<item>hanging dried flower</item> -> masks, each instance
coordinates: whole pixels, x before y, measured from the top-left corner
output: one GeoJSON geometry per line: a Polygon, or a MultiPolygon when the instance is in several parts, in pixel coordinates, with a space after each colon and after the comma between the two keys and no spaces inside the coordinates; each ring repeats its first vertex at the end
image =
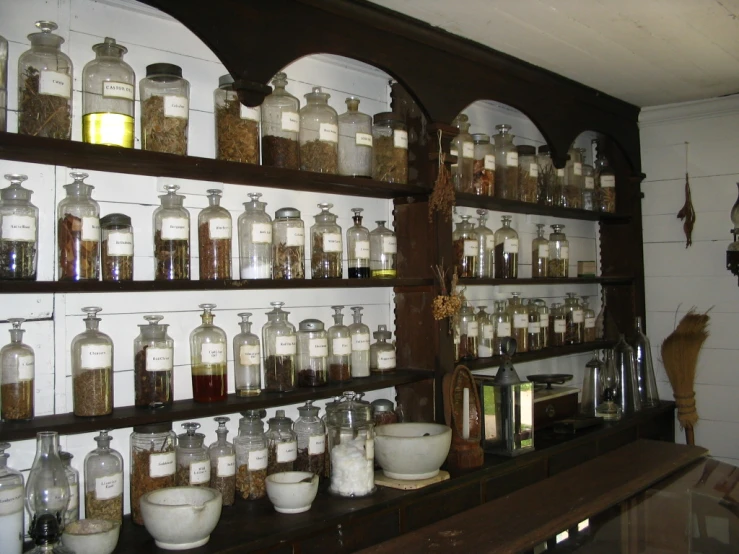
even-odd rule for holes
{"type": "Polygon", "coordinates": [[[441,142],[442,134],[441,129],[437,133],[439,146],[438,151],[438,173],[434,188],[429,200],[428,212],[429,222],[433,221],[434,212],[438,212],[443,215],[445,220],[451,220],[453,207],[455,203],[455,191],[451,181],[450,173],[445,164],[445,155],[443,151],[441,142]]]}
{"type": "Polygon", "coordinates": [[[441,290],[441,294],[435,297],[432,304],[432,312],[435,320],[439,321],[450,317],[450,325],[449,329],[450,335],[459,315],[460,309],[465,300],[464,295],[462,291],[457,291],[458,278],[456,266],[454,266],[449,289],[447,289],[446,280],[448,275],[452,269],[444,270],[442,265],[434,265],[432,270],[441,290]]]}

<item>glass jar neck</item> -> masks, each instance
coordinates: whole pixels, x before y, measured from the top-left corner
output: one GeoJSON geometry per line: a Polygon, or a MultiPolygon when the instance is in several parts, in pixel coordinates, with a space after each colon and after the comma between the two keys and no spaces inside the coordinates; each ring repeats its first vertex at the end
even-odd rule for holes
{"type": "Polygon", "coordinates": [[[213,207],[214,205],[215,207],[220,206],[220,204],[221,196],[217,194],[213,194],[208,196],[209,206],[213,207]]]}
{"type": "Polygon", "coordinates": [[[99,327],[100,319],[98,318],[87,318],[86,320],[85,318],[86,329],[89,331],[97,331],[99,327]]]}
{"type": "Polygon", "coordinates": [[[202,326],[210,326],[213,324],[213,320],[214,316],[212,313],[203,313],[205,314],[201,314],[202,326]]]}
{"type": "Polygon", "coordinates": [[[362,322],[362,314],[359,312],[354,312],[353,315],[353,323],[357,324],[361,324],[362,322]]]}
{"type": "Polygon", "coordinates": [[[50,456],[59,456],[58,443],[58,434],[55,432],[41,432],[37,434],[37,447],[36,458],[46,458],[50,456]]]}
{"type": "Polygon", "coordinates": [[[248,321],[245,321],[240,323],[241,330],[243,334],[248,334],[251,332],[252,322],[248,321]]]}
{"type": "Polygon", "coordinates": [[[348,99],[346,100],[347,110],[349,112],[358,112],[359,100],[357,99],[348,99]]]}
{"type": "Polygon", "coordinates": [[[12,344],[13,343],[19,344],[22,342],[22,338],[23,334],[26,331],[23,329],[10,329],[9,331],[12,344]]]}
{"type": "Polygon", "coordinates": [[[545,238],[545,229],[544,227],[541,227],[537,228],[537,238],[545,238]]]}
{"type": "Polygon", "coordinates": [[[643,333],[643,320],[641,316],[637,316],[635,319],[636,331],[639,333],[643,333]]]}
{"type": "Polygon", "coordinates": [[[65,185],[64,186],[67,196],[67,197],[84,198],[88,199],[91,198],[91,194],[94,187],[92,185],[88,185],[82,182],[73,182],[73,183],[65,185]]]}
{"type": "Polygon", "coordinates": [[[344,325],[343,324],[344,315],[339,313],[340,314],[334,314],[333,317],[335,325],[340,326],[344,325]]]}

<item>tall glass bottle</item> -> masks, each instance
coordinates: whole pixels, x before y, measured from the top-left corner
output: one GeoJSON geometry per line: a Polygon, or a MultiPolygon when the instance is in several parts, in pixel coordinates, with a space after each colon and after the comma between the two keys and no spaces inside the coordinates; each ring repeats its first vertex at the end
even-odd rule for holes
{"type": "Polygon", "coordinates": [[[607,157],[601,151],[601,143],[597,142],[597,157],[595,161],[595,184],[599,210],[603,212],[614,213],[616,210],[616,187],[615,173],[609,164],[607,157]]]}
{"type": "Polygon", "coordinates": [[[517,186],[518,192],[518,199],[523,202],[536,203],[539,197],[538,176],[538,165],[536,157],[536,147],[529,145],[519,145],[517,148],[519,165],[518,172],[518,182],[517,186]]]}
{"type": "Polygon", "coordinates": [[[79,498],[80,494],[79,485],[79,473],[76,469],[72,467],[71,462],[74,456],[68,452],[60,451],[59,454],[62,461],[69,485],[70,497],[64,515],[64,527],[68,526],[72,522],[79,520],[80,510],[80,503],[79,498]]]}
{"type": "Polygon", "coordinates": [[[188,148],[188,137],[190,84],[182,75],[182,68],[176,65],[167,63],[156,63],[146,66],[146,77],[140,81],[141,123],[141,145],[143,150],[182,155],[186,155],[188,148]]]}
{"type": "Polygon", "coordinates": [[[495,181],[495,150],[493,145],[491,145],[489,135],[480,133],[472,135],[474,144],[474,154],[473,177],[472,188],[474,194],[486,196],[494,196],[495,181]]]}
{"type": "Polygon", "coordinates": [[[233,338],[235,391],[238,396],[255,396],[261,394],[261,351],[259,337],[251,332],[252,323],[248,320],[252,314],[247,312],[236,314],[241,318],[240,325],[242,331],[233,338]]]}
{"type": "Polygon", "coordinates": [[[549,337],[550,315],[545,299],[535,299],[533,302],[537,307],[540,319],[540,337],[539,341],[541,349],[549,347],[549,337]]]}
{"type": "Polygon", "coordinates": [[[368,229],[362,225],[362,218],[361,214],[364,210],[361,208],[352,208],[354,225],[348,228],[346,233],[347,237],[347,251],[348,273],[348,278],[369,278],[371,274],[370,271],[370,234],[368,229]]]}
{"type": "Polygon", "coordinates": [[[524,304],[528,311],[528,324],[527,331],[528,351],[532,351],[541,350],[543,347],[541,343],[541,319],[539,309],[534,300],[530,299],[524,304]]]}
{"type": "Polygon", "coordinates": [[[338,116],[336,111],[327,104],[331,94],[322,92],[321,87],[313,87],[312,92],[305,94],[306,104],[300,111],[300,152],[301,170],[334,174],[338,173],[338,116]]]}
{"type": "Polygon", "coordinates": [[[147,492],[175,486],[176,460],[175,446],[177,437],[172,429],[172,422],[166,421],[144,425],[134,426],[130,438],[130,499],[132,522],[142,526],[144,522],[141,510],[141,497],[147,492]]]}
{"type": "Polygon", "coordinates": [[[512,328],[511,317],[507,310],[506,303],[505,301],[495,302],[495,311],[493,316],[493,320],[495,325],[495,332],[493,344],[493,355],[504,355],[504,341],[502,340],[512,336],[512,328]]]}
{"type": "Polygon", "coordinates": [[[0,36],[0,132],[7,132],[7,95],[8,73],[8,42],[4,37],[0,36]]]}
{"type": "Polygon", "coordinates": [[[452,176],[452,181],[456,191],[464,193],[472,193],[474,158],[474,141],[472,135],[468,134],[470,125],[468,116],[465,114],[459,114],[452,122],[452,126],[456,127],[458,131],[457,135],[452,139],[450,146],[450,154],[457,157],[457,164],[453,165],[452,176]]]}
{"type": "Polygon", "coordinates": [[[616,369],[613,350],[606,350],[602,370],[599,378],[600,389],[602,396],[596,410],[596,415],[606,420],[617,420],[622,418],[622,409],[619,400],[619,390],[621,386],[621,381],[619,373],[616,369]]]}
{"type": "Polygon", "coordinates": [[[361,177],[370,177],[372,172],[372,117],[357,110],[361,101],[355,96],[346,97],[347,111],[338,116],[338,174],[343,175],[361,177]]]}
{"type": "Polygon", "coordinates": [[[552,162],[550,154],[550,149],[548,145],[543,145],[538,148],[537,160],[538,166],[538,177],[539,193],[538,204],[551,205],[555,204],[554,197],[560,193],[555,191],[556,181],[556,169],[552,162]]]}
{"type": "Polygon", "coordinates": [[[11,182],[9,187],[0,190],[0,280],[35,280],[37,271],[38,245],[38,227],[39,209],[29,201],[34,191],[23,188],[22,183],[27,179],[27,175],[15,174],[6,174],[4,178],[11,182]]]}
{"type": "Polygon", "coordinates": [[[614,364],[620,380],[620,386],[619,403],[623,414],[632,414],[642,409],[640,394],[638,388],[638,378],[634,352],[633,348],[626,342],[623,334],[620,333],[618,343],[613,347],[614,364]]]}
{"type": "Polygon", "coordinates": [[[13,326],[10,332],[11,342],[0,349],[0,417],[1,421],[30,420],[34,415],[34,395],[35,355],[33,349],[21,341],[24,331],[21,326],[25,320],[21,318],[9,318],[8,322],[13,326]]]}
{"type": "Polygon", "coordinates": [[[229,211],[219,205],[222,193],[219,189],[209,189],[208,194],[209,206],[201,211],[198,216],[199,275],[199,280],[219,280],[232,278],[231,266],[232,240],[232,219],[229,211]]]}
{"type": "Polygon", "coordinates": [[[298,407],[300,417],[295,421],[293,429],[297,437],[297,457],[294,467],[296,471],[312,472],[317,475],[323,475],[325,462],[326,438],[326,430],[324,424],[318,416],[319,408],[312,406],[312,401],[308,400],[304,406],[298,407]]]}
{"type": "Polygon", "coordinates": [[[63,528],[63,519],[70,497],[69,484],[62,461],[59,454],[58,439],[58,433],[50,431],[37,432],[36,445],[36,453],[26,487],[25,505],[32,519],[30,529],[31,538],[36,535],[36,524],[41,517],[48,514],[52,516],[62,530],[63,528]]]}
{"type": "Polygon", "coordinates": [[[102,281],[133,281],[134,275],[134,242],[133,227],[129,216],[119,213],[110,213],[100,219],[100,224],[102,237],[101,246],[102,281]]]}
{"type": "Polygon", "coordinates": [[[649,408],[659,406],[659,397],[651,353],[651,346],[649,338],[645,335],[642,317],[636,316],[636,335],[634,343],[634,349],[638,389],[642,408],[649,408]]]}
{"type": "Polygon", "coordinates": [[[265,380],[264,387],[267,392],[287,392],[296,389],[296,370],[295,359],[297,352],[297,340],[295,328],[287,319],[289,312],[282,310],[283,302],[270,302],[274,309],[267,313],[268,320],[262,329],[262,342],[264,354],[264,376],[265,380]]]}
{"type": "Polygon", "coordinates": [[[342,311],[345,306],[332,306],[334,323],[328,330],[329,362],[329,381],[333,383],[349,381],[351,377],[352,339],[349,328],[343,324],[343,315],[342,311]]]}
{"type": "Polygon", "coordinates": [[[518,153],[513,141],[514,135],[511,134],[512,126],[505,124],[499,124],[494,128],[499,132],[494,136],[495,148],[496,173],[495,194],[497,198],[514,200],[517,199],[518,168],[518,153]]]}
{"type": "Polygon", "coordinates": [[[262,193],[249,193],[250,201],[244,204],[244,211],[240,216],[238,220],[240,261],[240,274],[242,279],[270,279],[272,275],[272,220],[265,210],[266,203],[259,201],[262,193]]]}
{"type": "Polygon", "coordinates": [[[273,92],[265,98],[261,108],[262,126],[262,164],[266,166],[279,167],[289,169],[300,169],[299,133],[300,129],[300,101],[285,90],[288,82],[285,72],[278,72],[272,80],[273,92]]]}
{"type": "Polygon", "coordinates": [[[351,338],[351,376],[356,378],[367,377],[370,375],[370,330],[368,326],[362,323],[362,307],[355,306],[350,308],[353,312],[353,322],[349,327],[351,338]]]}
{"type": "Polygon", "coordinates": [[[289,207],[277,210],[273,223],[272,254],[273,266],[272,279],[303,279],[305,275],[305,233],[304,224],[299,210],[289,207]]]}
{"type": "Polygon", "coordinates": [[[396,278],[397,239],[394,232],[385,227],[385,221],[376,221],[378,227],[370,233],[370,266],[372,278],[396,278]]]}
{"type": "Polygon", "coordinates": [[[593,166],[586,163],[586,149],[582,148],[581,147],[580,152],[583,164],[582,166],[583,178],[582,203],[582,208],[586,210],[593,211],[597,211],[597,200],[595,188],[595,175],[593,166]]]}
{"type": "Polygon", "coordinates": [[[298,345],[297,350],[298,387],[314,387],[327,385],[328,379],[328,359],[329,355],[328,336],[322,321],[315,319],[308,319],[300,321],[297,336],[298,345]]]}
{"type": "Polygon", "coordinates": [[[475,231],[475,226],[469,221],[471,216],[463,215],[459,223],[457,223],[452,235],[452,242],[454,258],[453,261],[457,268],[459,278],[474,278],[478,276],[478,269],[477,269],[480,250],[478,237],[475,231]]]}
{"type": "Polygon", "coordinates": [[[71,359],[73,383],[73,411],[76,416],[99,416],[111,414],[113,406],[113,343],[110,337],[98,330],[100,319],[97,315],[102,309],[98,307],[85,307],[81,310],[88,315],[85,319],[86,330],[75,337],[71,344],[71,359]]]}
{"type": "Polygon", "coordinates": [[[547,277],[548,271],[549,247],[549,241],[545,236],[545,224],[536,224],[537,230],[537,235],[532,242],[532,278],[538,278],[547,277]]]}
{"type": "Polygon", "coordinates": [[[527,307],[523,305],[522,300],[520,296],[521,292],[512,292],[511,297],[508,301],[508,305],[507,309],[511,322],[511,335],[517,342],[517,347],[516,351],[521,353],[529,351],[528,344],[529,344],[528,337],[529,311],[527,307]]]}
{"type": "Polygon", "coordinates": [[[567,293],[564,308],[564,312],[566,323],[566,332],[564,340],[565,345],[579,344],[583,342],[584,334],[584,313],[578,301],[576,293],[567,293]]]}
{"type": "Polygon", "coordinates": [[[10,447],[10,443],[2,442],[0,446],[0,498],[3,508],[0,514],[0,534],[3,538],[3,548],[7,550],[7,554],[22,554],[25,531],[24,522],[24,480],[21,473],[7,466],[8,455],[5,451],[10,447]]]}
{"type": "Polygon", "coordinates": [[[455,361],[477,359],[478,355],[478,345],[479,327],[474,311],[474,307],[464,302],[460,309],[458,321],[459,322],[454,331],[454,340],[456,349],[455,361]]]}
{"type": "Polygon", "coordinates": [[[219,86],[214,91],[216,159],[244,163],[259,164],[259,123],[261,116],[259,107],[248,107],[240,102],[237,92],[234,88],[234,78],[229,74],[219,77],[219,86]]]}
{"type": "Polygon", "coordinates": [[[227,338],[224,331],[213,324],[215,304],[202,304],[198,306],[204,311],[201,315],[202,324],[193,330],[190,335],[190,348],[192,379],[193,399],[197,402],[212,402],[226,400],[228,388],[227,383],[227,338]]]}
{"type": "Polygon", "coordinates": [[[561,198],[561,206],[569,208],[581,208],[583,184],[582,163],[581,155],[579,150],[571,147],[568,152],[569,158],[565,167],[565,181],[561,198]]]}
{"type": "MultiPolygon", "coordinates": [[[[500,279],[514,279],[518,277],[518,262],[519,240],[518,233],[510,227],[512,216],[502,216],[502,227],[497,230],[494,235],[495,245],[495,278],[500,279]]],[[[520,346],[518,351],[521,352],[520,346]]]]}
{"type": "Polygon", "coordinates": [[[250,410],[242,413],[244,417],[240,420],[238,436],[234,440],[234,446],[236,453],[236,490],[241,498],[245,500],[254,500],[266,496],[266,487],[265,482],[267,474],[268,458],[267,440],[264,431],[263,414],[258,410],[250,410]]]}
{"type": "Polygon", "coordinates": [[[91,198],[91,194],[94,187],[83,182],[89,176],[85,173],[69,172],[74,182],[64,186],[66,193],[66,197],[60,201],[57,208],[58,228],[57,234],[59,259],[58,280],[98,280],[100,229],[99,217],[100,209],[98,203],[91,198]]]}
{"type": "Polygon", "coordinates": [[[596,313],[590,308],[588,296],[581,296],[581,302],[583,313],[583,342],[587,343],[596,341],[596,313]]]}
{"type": "Polygon", "coordinates": [[[555,347],[567,344],[565,341],[568,336],[567,327],[567,320],[564,307],[561,303],[552,303],[550,311],[550,322],[549,345],[555,347]]]}
{"type": "Polygon", "coordinates": [[[111,438],[106,430],[102,430],[98,436],[94,438],[97,444],[97,448],[88,453],[84,461],[85,497],[85,518],[92,519],[103,519],[121,523],[123,512],[123,498],[124,470],[123,459],[120,453],[110,447],[111,438]]]}
{"type": "Polygon", "coordinates": [[[322,211],[314,217],[316,223],[310,228],[311,238],[311,254],[312,278],[342,278],[343,274],[342,260],[343,256],[342,231],[340,226],[336,222],[337,216],[329,211],[334,206],[329,203],[321,203],[317,205],[322,211]]]}
{"type": "Polygon", "coordinates": [[[565,278],[569,276],[569,242],[566,237],[566,235],[562,232],[565,227],[565,225],[550,225],[553,231],[549,237],[549,257],[547,273],[547,277],[558,278],[565,278]]]}
{"type": "Polygon", "coordinates": [[[185,196],[177,194],[178,185],[165,185],[166,194],[159,196],[162,204],[153,212],[155,275],[155,280],[190,280],[190,218],[188,210],[183,207],[185,196]]]}
{"type": "Polygon", "coordinates": [[[373,333],[376,342],[370,345],[370,370],[374,373],[387,373],[394,372],[396,368],[396,353],[395,346],[389,341],[392,337],[392,333],[388,331],[386,325],[379,325],[378,330],[373,333]]]}
{"type": "Polygon", "coordinates": [[[487,216],[487,210],[481,209],[477,210],[479,225],[474,229],[478,242],[478,255],[476,277],[485,278],[493,278],[495,242],[493,231],[486,226],[487,216]]]}
{"type": "Polygon", "coordinates": [[[191,486],[210,487],[210,473],[211,465],[208,450],[204,445],[205,434],[196,432],[201,426],[198,422],[187,422],[182,424],[185,433],[179,434],[176,449],[176,456],[177,468],[175,476],[175,486],[191,486]]]}
{"type": "Polygon", "coordinates": [[[159,315],[147,315],[143,317],[149,324],[139,325],[140,333],[134,341],[134,370],[135,392],[135,406],[145,408],[157,408],[171,405],[173,401],[174,341],[168,336],[167,331],[169,325],[160,323],[164,316],[159,315]]]}
{"type": "Polygon", "coordinates": [[[229,506],[233,504],[235,499],[236,473],[236,454],[234,445],[227,441],[228,430],[225,424],[231,419],[227,417],[217,417],[213,419],[219,424],[216,430],[217,440],[209,446],[208,451],[211,466],[209,486],[221,492],[222,496],[222,505],[229,506]]]}
{"type": "Polygon", "coordinates": [[[372,152],[372,178],[381,181],[404,184],[408,181],[408,133],[404,116],[394,112],[382,112],[374,115],[374,124],[372,128],[373,143],[372,152]]]}
{"type": "Polygon", "coordinates": [[[495,325],[492,314],[488,314],[485,310],[485,306],[480,306],[476,318],[479,336],[478,339],[478,358],[488,358],[493,356],[493,345],[495,333],[495,325]]]}

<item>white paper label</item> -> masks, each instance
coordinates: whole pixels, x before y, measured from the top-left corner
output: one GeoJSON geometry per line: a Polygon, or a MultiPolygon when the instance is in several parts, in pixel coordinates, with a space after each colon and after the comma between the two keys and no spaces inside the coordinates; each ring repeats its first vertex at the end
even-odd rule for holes
{"type": "Polygon", "coordinates": [[[369,259],[370,255],[370,245],[369,241],[357,241],[355,243],[354,254],[356,259],[369,259]]]}
{"type": "Polygon", "coordinates": [[[308,452],[309,455],[317,455],[325,453],[325,435],[314,435],[309,437],[308,452]]]}
{"type": "Polygon", "coordinates": [[[232,235],[232,223],[230,218],[215,218],[210,220],[209,221],[209,236],[211,240],[227,239],[231,239],[232,235]]]}
{"type": "Polygon", "coordinates": [[[494,326],[491,324],[483,324],[482,327],[482,335],[484,340],[492,340],[494,337],[494,326]]]}
{"type": "Polygon", "coordinates": [[[470,159],[474,158],[474,143],[472,142],[464,142],[463,145],[463,158],[470,159]]]}
{"type": "Polygon", "coordinates": [[[530,163],[529,166],[529,173],[530,177],[538,177],[538,165],[535,163],[530,163]]]}
{"type": "Polygon", "coordinates": [[[516,254],[518,253],[519,245],[519,240],[516,238],[504,238],[504,253],[516,254]]]}
{"type": "Polygon", "coordinates": [[[287,246],[304,246],[305,240],[305,234],[303,228],[293,227],[288,227],[286,231],[286,242],[287,246]]]}
{"type": "Polygon", "coordinates": [[[79,506],[79,484],[77,483],[71,484],[70,482],[69,487],[69,498],[67,507],[67,511],[74,510],[79,506]]]}
{"type": "Polygon", "coordinates": [[[479,242],[476,240],[464,240],[463,255],[467,257],[470,256],[477,256],[479,248],[479,242]]]}
{"type": "Polygon", "coordinates": [[[31,216],[9,215],[2,216],[2,227],[1,234],[2,240],[8,240],[28,242],[34,242],[36,238],[36,222],[35,218],[31,216]]]}
{"type": "Polygon", "coordinates": [[[407,149],[408,147],[408,135],[407,131],[403,130],[394,130],[393,136],[394,140],[394,148],[407,149]]]}
{"type": "Polygon", "coordinates": [[[518,166],[518,153],[516,152],[508,152],[506,156],[506,165],[509,167],[514,167],[518,166]]]}
{"type": "MultiPolygon", "coordinates": [[[[456,148],[451,148],[450,151],[450,156],[452,156],[456,157],[458,154],[458,152],[456,148]]],[[[455,167],[456,165],[457,164],[453,164],[452,167],[455,167]]]]}
{"type": "Polygon", "coordinates": [[[114,231],[107,234],[107,256],[117,256],[128,257],[133,256],[133,234],[129,232],[114,231]]]}
{"type": "Polygon", "coordinates": [[[156,478],[174,475],[176,470],[175,463],[175,451],[163,453],[151,454],[149,460],[150,461],[149,474],[150,478],[156,478]]]}
{"type": "Polygon", "coordinates": [[[547,314],[540,314],[540,327],[543,329],[547,329],[549,325],[549,315],[547,314]]]}
{"type": "Polygon", "coordinates": [[[239,348],[239,361],[242,366],[258,365],[260,362],[260,344],[242,344],[239,348]]]}
{"type": "Polygon", "coordinates": [[[566,331],[566,320],[564,319],[555,319],[553,325],[554,334],[555,333],[565,333],[566,331]]]}
{"type": "Polygon", "coordinates": [[[495,239],[493,234],[490,234],[485,236],[485,249],[489,251],[494,250],[495,246],[495,239]]]}
{"type": "Polygon", "coordinates": [[[190,485],[194,485],[198,484],[207,483],[210,481],[210,472],[211,468],[209,460],[203,460],[190,463],[190,485]]]}
{"type": "Polygon", "coordinates": [[[574,323],[583,323],[584,318],[584,314],[582,310],[574,310],[572,313],[572,318],[574,323]]]}
{"type": "Polygon", "coordinates": [[[478,324],[477,322],[469,321],[471,322],[467,322],[467,334],[468,338],[477,338],[478,336],[478,324]]]}
{"type": "Polygon", "coordinates": [[[382,239],[382,250],[384,254],[397,254],[397,238],[394,236],[383,236],[382,239]]]}
{"type": "Polygon", "coordinates": [[[252,223],[251,228],[251,237],[252,243],[267,244],[272,244],[272,228],[271,224],[267,223],[252,223]]]}
{"type": "Polygon", "coordinates": [[[33,355],[22,355],[17,358],[18,380],[23,381],[31,380],[34,378],[35,366],[35,360],[33,355]]]}
{"type": "Polygon", "coordinates": [[[370,348],[370,338],[369,334],[361,333],[363,334],[358,334],[352,335],[352,351],[355,352],[368,351],[370,348]]]}
{"type": "Polygon", "coordinates": [[[527,314],[513,314],[513,327],[516,329],[527,328],[528,324],[528,318],[527,314]]]}
{"type": "Polygon", "coordinates": [[[593,317],[586,317],[584,320],[584,325],[585,329],[590,329],[595,328],[595,323],[596,319],[593,317]]]}
{"type": "Polygon", "coordinates": [[[328,342],[326,338],[317,338],[315,339],[309,339],[309,357],[328,357],[328,342]]]}
{"type": "Polygon", "coordinates": [[[58,72],[45,70],[40,72],[38,91],[42,95],[58,96],[67,99],[69,99],[71,95],[71,79],[69,75],[58,72]]]}
{"type": "Polygon", "coordinates": [[[538,252],[537,257],[539,258],[543,258],[548,259],[549,255],[549,245],[547,244],[542,244],[538,246],[538,252]]]}
{"type": "Polygon", "coordinates": [[[221,456],[217,458],[216,471],[216,477],[230,477],[235,475],[236,471],[236,459],[235,455],[229,455],[227,456],[221,456]]]}
{"type": "Polygon", "coordinates": [[[300,122],[298,113],[292,112],[282,112],[281,119],[281,127],[282,131],[295,132],[299,132],[300,122]]]}
{"type": "Polygon", "coordinates": [[[357,132],[355,135],[355,144],[358,146],[362,146],[373,147],[373,138],[371,134],[357,132]]]}
{"type": "Polygon", "coordinates": [[[240,103],[240,119],[244,120],[248,120],[258,122],[260,121],[260,107],[248,107],[240,103]]]}
{"type": "Polygon", "coordinates": [[[279,356],[288,356],[296,354],[297,347],[297,343],[296,336],[294,335],[292,336],[280,336],[276,337],[275,342],[275,354],[279,356]]]}
{"type": "Polygon", "coordinates": [[[107,500],[123,495],[123,477],[122,473],[115,473],[115,474],[107,476],[95,478],[95,500],[107,500]]]}
{"type": "Polygon", "coordinates": [[[379,370],[394,369],[396,366],[396,354],[395,350],[387,350],[378,352],[377,362],[377,366],[379,370]]]}
{"type": "Polygon", "coordinates": [[[225,345],[221,343],[205,343],[201,345],[201,362],[205,364],[218,364],[225,363],[226,361],[225,345]]]}
{"type": "Polygon", "coordinates": [[[297,442],[293,441],[288,442],[280,443],[276,444],[276,461],[279,463],[291,462],[297,459],[297,442]]]}
{"type": "Polygon", "coordinates": [[[351,338],[347,337],[341,337],[332,339],[332,355],[350,355],[352,350],[351,338]]]}
{"type": "Polygon", "coordinates": [[[164,113],[165,117],[172,118],[187,119],[189,114],[189,102],[188,97],[172,95],[166,95],[163,97],[164,107],[164,113]]]}
{"type": "Polygon", "coordinates": [[[576,163],[573,163],[573,174],[576,176],[581,176],[582,174],[582,164],[578,162],[574,162],[576,163]]]}
{"type": "Polygon", "coordinates": [[[567,260],[569,259],[569,247],[567,246],[561,246],[560,249],[560,259],[567,260]]]}
{"type": "Polygon", "coordinates": [[[615,187],[615,176],[613,175],[601,175],[600,180],[600,186],[603,188],[610,188],[615,187]]]}
{"type": "Polygon", "coordinates": [[[342,239],[341,234],[335,233],[323,233],[323,249],[324,253],[337,252],[342,252],[342,239]]]}
{"type": "Polygon", "coordinates": [[[320,123],[319,130],[319,140],[325,142],[338,143],[338,129],[337,125],[329,123],[320,123]]]}
{"type": "Polygon", "coordinates": [[[189,226],[187,218],[166,217],[162,219],[161,234],[161,240],[189,240],[189,226]]]}
{"type": "Polygon", "coordinates": [[[590,176],[586,176],[584,179],[584,185],[586,190],[590,190],[594,189],[594,177],[590,176]]]}
{"type": "Polygon", "coordinates": [[[106,81],[102,83],[102,96],[105,98],[117,98],[134,101],[134,91],[135,89],[133,85],[127,83],[110,81],[106,81]]]}
{"type": "Polygon", "coordinates": [[[148,347],[146,350],[146,370],[151,372],[164,371],[171,371],[173,368],[173,349],[165,347],[164,348],[148,347]]]}
{"type": "Polygon", "coordinates": [[[247,462],[249,471],[254,471],[264,469],[268,466],[268,449],[257,450],[249,451],[248,456],[248,460],[247,462]]]}
{"type": "Polygon", "coordinates": [[[510,322],[497,322],[497,336],[500,338],[511,337],[511,326],[510,322]]]}
{"type": "Polygon", "coordinates": [[[81,235],[82,241],[89,241],[98,242],[100,239],[100,226],[98,217],[82,217],[82,231],[81,235]]]}
{"type": "MultiPolygon", "coordinates": [[[[0,517],[16,513],[23,510],[25,497],[24,489],[21,485],[16,487],[11,487],[0,489],[0,517]]],[[[4,540],[8,540],[7,536],[4,540]]]]}
{"type": "Polygon", "coordinates": [[[495,171],[495,158],[494,154],[487,154],[484,158],[484,169],[490,171],[495,171]]]}
{"type": "Polygon", "coordinates": [[[112,349],[110,345],[98,344],[94,344],[92,345],[82,345],[80,353],[80,363],[81,369],[86,370],[109,368],[112,367],[112,349]]]}
{"type": "Polygon", "coordinates": [[[562,169],[557,169],[557,177],[562,177],[562,179],[565,175],[565,171],[562,167],[562,169]]]}
{"type": "Polygon", "coordinates": [[[528,328],[528,334],[538,334],[540,331],[540,323],[538,322],[529,322],[528,325],[527,330],[528,328]]]}

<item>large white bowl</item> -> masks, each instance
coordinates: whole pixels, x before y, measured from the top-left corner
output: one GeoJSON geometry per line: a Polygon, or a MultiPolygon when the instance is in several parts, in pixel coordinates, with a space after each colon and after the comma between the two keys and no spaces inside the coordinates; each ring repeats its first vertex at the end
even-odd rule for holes
{"type": "Polygon", "coordinates": [[[155,540],[157,546],[169,550],[183,550],[197,547],[206,544],[221,515],[222,503],[222,494],[215,489],[204,487],[189,487],[185,486],[162,489],[144,494],[141,498],[140,505],[145,527],[155,540]]]}
{"type": "Polygon", "coordinates": [[[382,468],[385,475],[391,478],[403,480],[420,480],[434,477],[439,473],[439,469],[446,459],[450,448],[452,436],[451,428],[445,425],[430,423],[398,423],[394,424],[381,425],[376,428],[375,449],[375,459],[382,468]]]}
{"type": "Polygon", "coordinates": [[[301,513],[309,510],[317,493],[319,481],[319,477],[310,472],[302,472],[292,471],[272,474],[266,478],[266,492],[276,511],[281,513],[290,514],[301,513]],[[312,477],[310,482],[299,482],[310,477],[312,477]]]}
{"type": "Polygon", "coordinates": [[[77,554],[110,554],[114,551],[118,541],[121,527],[120,523],[99,519],[84,519],[67,524],[61,540],[64,546],[77,554]]]}

